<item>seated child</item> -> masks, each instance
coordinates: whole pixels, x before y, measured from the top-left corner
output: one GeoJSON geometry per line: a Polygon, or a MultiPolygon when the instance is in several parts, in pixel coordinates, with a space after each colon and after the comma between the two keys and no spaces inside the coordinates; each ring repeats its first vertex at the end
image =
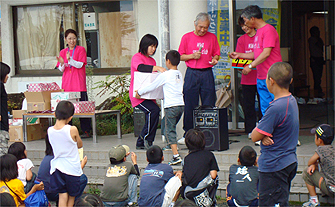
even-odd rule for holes
{"type": "Polygon", "coordinates": [[[25,193],[29,192],[34,184],[34,181],[37,175],[33,175],[32,169],[34,166],[31,160],[27,158],[27,153],[25,145],[21,142],[13,142],[15,143],[11,144],[8,150],[8,153],[13,155],[17,158],[18,172],[18,179],[22,181],[22,182],[25,187],[25,193]]]}
{"type": "Polygon", "coordinates": [[[183,89],[183,80],[181,72],[179,71],[177,67],[180,62],[180,55],[178,51],[172,50],[166,54],[166,65],[169,70],[159,75],[151,84],[146,87],[139,89],[136,94],[136,98],[141,98],[141,96],[156,89],[161,86],[163,86],[164,100],[164,105],[165,115],[163,123],[166,124],[162,128],[163,133],[169,145],[162,149],[164,150],[168,150],[172,149],[173,156],[169,164],[171,165],[175,165],[182,162],[182,159],[179,154],[177,148],[176,130],[176,126],[180,119],[182,115],[184,110],[183,89]]]}
{"type": "Polygon", "coordinates": [[[257,153],[252,147],[248,146],[244,146],[239,153],[238,160],[238,165],[234,164],[230,166],[229,173],[229,182],[226,193],[227,195],[227,204],[230,206],[258,206],[258,186],[259,174],[257,164],[257,153]]]}
{"type": "Polygon", "coordinates": [[[327,124],[322,124],[317,128],[311,129],[311,133],[315,135],[315,143],[317,147],[316,151],[313,155],[308,162],[308,166],[303,172],[303,178],[306,184],[310,196],[310,200],[302,205],[306,207],[308,206],[312,207],[320,205],[316,192],[315,187],[317,187],[325,194],[332,197],[335,195],[335,151],[332,145],[331,145],[334,138],[333,130],[331,126],[327,124]],[[321,170],[319,172],[318,167],[320,165],[321,170]]]}
{"type": "Polygon", "coordinates": [[[215,197],[218,185],[218,178],[217,173],[219,170],[216,159],[213,153],[209,151],[205,150],[205,136],[201,130],[197,129],[191,129],[186,133],[185,137],[185,141],[186,145],[189,150],[189,154],[184,158],[183,175],[183,180],[182,178],[183,186],[181,192],[183,198],[187,198],[194,201],[198,206],[215,206],[216,202],[216,198],[215,197]]]}
{"type": "Polygon", "coordinates": [[[167,207],[173,202],[175,202],[179,195],[178,191],[181,186],[181,178],[182,172],[178,171],[174,174],[172,167],[166,164],[161,163],[164,159],[162,148],[156,145],[152,145],[146,152],[147,160],[149,163],[144,172],[140,185],[140,194],[138,204],[140,206],[160,206],[167,207]]]}
{"type": "Polygon", "coordinates": [[[137,183],[139,174],[139,170],[137,164],[137,155],[132,151],[131,156],[132,163],[126,161],[126,157],[128,153],[129,147],[122,145],[114,146],[110,149],[109,153],[110,163],[107,167],[107,170],[101,194],[101,198],[105,206],[121,206],[132,205],[135,200],[136,202],[137,194],[137,183]]]}
{"type": "Polygon", "coordinates": [[[14,199],[16,206],[23,205],[24,207],[24,200],[29,196],[34,193],[38,190],[43,190],[44,188],[43,181],[39,184],[35,184],[30,191],[26,194],[25,195],[23,183],[17,178],[18,176],[18,169],[17,160],[15,156],[11,154],[6,154],[0,157],[0,192],[2,193],[6,192],[11,194],[11,195],[14,199]]]}
{"type": "Polygon", "coordinates": [[[74,105],[68,101],[62,101],[58,103],[55,111],[56,121],[55,125],[48,128],[48,133],[49,141],[53,150],[54,158],[50,162],[50,173],[51,175],[50,180],[51,188],[54,193],[58,193],[59,197],[59,206],[73,206],[76,197],[80,192],[80,178],[83,173],[82,171],[78,149],[82,148],[83,144],[78,131],[77,127],[69,125],[74,113],[74,105]]]}

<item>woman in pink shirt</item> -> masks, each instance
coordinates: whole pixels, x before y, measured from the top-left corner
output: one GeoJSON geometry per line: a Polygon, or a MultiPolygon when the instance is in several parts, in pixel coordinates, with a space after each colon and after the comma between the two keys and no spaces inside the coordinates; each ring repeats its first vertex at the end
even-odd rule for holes
{"type": "MultiPolygon", "coordinates": [[[[244,113],[245,132],[248,133],[248,137],[251,138],[249,135],[256,126],[257,116],[255,108],[255,97],[257,90],[257,70],[253,70],[246,75],[242,73],[241,81],[243,98],[242,104],[244,113]]],[[[254,40],[256,34],[256,30],[254,28],[250,28],[244,24],[244,21],[242,17],[239,17],[238,22],[245,34],[238,39],[236,48],[236,52],[244,53],[248,53],[253,52],[254,40]]],[[[261,117],[261,113],[259,113],[260,119],[261,117]]]]}
{"type": "MultiPolygon", "coordinates": [[[[80,101],[88,101],[87,91],[86,84],[86,72],[85,67],[87,63],[87,57],[85,48],[81,46],[77,45],[77,33],[74,29],[69,29],[65,31],[64,38],[67,43],[67,47],[60,51],[59,57],[57,57],[58,62],[57,66],[60,71],[63,72],[62,81],[62,88],[66,92],[81,92],[81,96],[80,101]]],[[[84,138],[90,136],[91,126],[91,122],[90,118],[80,118],[81,128],[84,133],[85,134],[80,137],[84,138]]],[[[70,125],[73,123],[69,123],[70,125]]]]}
{"type": "Polygon", "coordinates": [[[135,54],[132,58],[131,63],[131,79],[129,92],[129,96],[133,107],[137,107],[145,113],[146,120],[143,128],[137,140],[136,149],[142,149],[149,148],[152,144],[154,140],[159,119],[160,108],[156,104],[155,100],[142,99],[138,99],[133,97],[134,71],[145,72],[149,72],[149,73],[157,71],[164,72],[165,68],[158,66],[156,66],[156,62],[151,56],[155,54],[158,45],[158,41],[156,37],[150,34],[146,34],[146,35],[142,37],[139,47],[139,52],[135,54]]]}

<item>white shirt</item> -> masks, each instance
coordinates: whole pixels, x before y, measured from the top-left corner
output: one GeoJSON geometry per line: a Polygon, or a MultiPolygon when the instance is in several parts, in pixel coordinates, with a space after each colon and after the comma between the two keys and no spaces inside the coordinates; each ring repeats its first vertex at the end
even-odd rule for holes
{"type": "Polygon", "coordinates": [[[184,105],[183,94],[183,78],[181,72],[178,70],[176,70],[171,69],[165,72],[164,72],[157,76],[155,80],[149,85],[143,88],[140,88],[138,91],[139,94],[142,95],[152,91],[159,87],[163,85],[164,101],[164,108],[167,108],[175,106],[182,106],[184,105]]]}
{"type": "Polygon", "coordinates": [[[31,160],[27,158],[23,159],[22,159],[18,161],[17,160],[18,172],[18,179],[22,181],[22,182],[25,187],[27,183],[26,178],[26,174],[27,170],[28,170],[34,167],[34,166],[31,160]]]}
{"type": "Polygon", "coordinates": [[[54,158],[50,162],[51,167],[50,168],[50,175],[57,169],[63,173],[74,176],[81,176],[83,172],[82,172],[79,155],[77,144],[77,142],[73,141],[70,132],[71,125],[65,125],[62,129],[56,130],[53,126],[48,128],[48,134],[50,143],[53,149],[54,158]]]}

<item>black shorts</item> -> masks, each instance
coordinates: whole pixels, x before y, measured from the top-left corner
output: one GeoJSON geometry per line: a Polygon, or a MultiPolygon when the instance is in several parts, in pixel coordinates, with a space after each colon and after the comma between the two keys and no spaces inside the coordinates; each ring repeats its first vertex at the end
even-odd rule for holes
{"type": "Polygon", "coordinates": [[[282,206],[288,206],[289,197],[291,182],[294,177],[295,177],[297,168],[297,164],[296,162],[279,171],[273,172],[259,172],[259,206],[273,206],[278,203],[282,206]]]}
{"type": "Polygon", "coordinates": [[[74,176],[63,173],[57,169],[56,170],[52,175],[51,174],[50,181],[51,187],[53,192],[58,193],[68,193],[70,197],[71,196],[75,197],[76,196],[80,193],[80,176],[74,176]]]}

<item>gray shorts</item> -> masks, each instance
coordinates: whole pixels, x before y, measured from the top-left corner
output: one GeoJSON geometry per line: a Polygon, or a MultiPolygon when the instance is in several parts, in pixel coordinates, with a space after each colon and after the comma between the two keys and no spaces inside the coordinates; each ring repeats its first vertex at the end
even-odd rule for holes
{"type": "Polygon", "coordinates": [[[9,134],[8,132],[4,130],[0,130],[0,156],[1,156],[8,153],[8,146],[9,134]]]}
{"type": "Polygon", "coordinates": [[[320,172],[317,170],[316,169],[312,175],[309,175],[307,172],[307,170],[309,168],[305,168],[302,175],[304,181],[308,184],[312,186],[318,187],[321,191],[329,196],[334,196],[334,195],[328,188],[324,179],[320,182],[320,179],[323,178],[320,172]]]}

